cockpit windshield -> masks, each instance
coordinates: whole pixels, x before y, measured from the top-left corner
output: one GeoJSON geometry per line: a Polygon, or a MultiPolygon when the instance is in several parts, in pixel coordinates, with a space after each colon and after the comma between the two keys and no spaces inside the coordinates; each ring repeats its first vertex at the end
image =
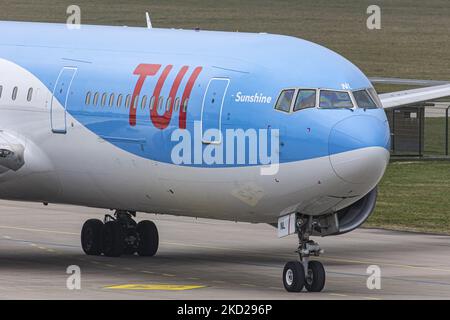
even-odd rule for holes
{"type": "Polygon", "coordinates": [[[281,111],[288,112],[289,114],[294,95],[295,93],[295,89],[289,89],[287,90],[283,90],[278,99],[276,105],[276,109],[281,111]]]}
{"type": "Polygon", "coordinates": [[[320,105],[319,103],[320,108],[327,109],[348,108],[352,108],[354,107],[350,96],[348,92],[342,91],[337,91],[321,90],[320,93],[320,105]]]}
{"type": "Polygon", "coordinates": [[[357,104],[359,108],[368,109],[374,109],[379,108],[366,90],[360,90],[358,91],[353,92],[353,95],[357,104]]]}
{"type": "Polygon", "coordinates": [[[379,108],[382,108],[382,104],[377,92],[376,91],[373,87],[372,88],[368,88],[367,90],[373,100],[379,108]]]}
{"type": "Polygon", "coordinates": [[[301,110],[309,108],[312,108],[316,106],[316,90],[314,89],[299,89],[297,95],[296,101],[295,102],[293,111],[295,112],[301,110]]]}
{"type": "Polygon", "coordinates": [[[309,88],[294,88],[282,90],[275,105],[275,109],[281,111],[288,113],[294,113],[305,109],[317,107],[317,97],[319,97],[318,107],[322,109],[352,109],[356,108],[367,109],[375,109],[382,108],[382,104],[377,93],[373,87],[368,88],[355,90],[356,91],[346,90],[321,89],[309,88]]]}

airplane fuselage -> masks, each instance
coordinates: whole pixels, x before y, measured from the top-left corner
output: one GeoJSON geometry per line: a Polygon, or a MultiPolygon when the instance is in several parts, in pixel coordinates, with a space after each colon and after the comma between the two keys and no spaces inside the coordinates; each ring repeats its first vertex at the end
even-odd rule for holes
{"type": "Polygon", "coordinates": [[[384,173],[389,157],[389,130],[384,109],[358,107],[352,95],[352,108],[321,108],[320,90],[351,92],[373,88],[365,75],[349,62],[332,51],[300,39],[276,35],[131,28],[83,26],[80,30],[70,30],[63,25],[0,22],[4,35],[0,41],[0,144],[24,146],[23,166],[0,172],[0,198],[17,200],[72,204],[104,208],[254,222],[274,222],[282,214],[297,212],[309,215],[322,215],[348,207],[374,189],[384,173]],[[297,111],[284,111],[274,108],[282,90],[316,89],[317,105],[297,111]],[[277,169],[269,174],[262,174],[269,153],[278,153],[277,169]],[[246,144],[239,145],[233,134],[246,133],[246,144]],[[208,135],[208,128],[220,132],[220,136],[208,135]],[[262,144],[269,145],[268,152],[262,152],[262,144]],[[258,145],[255,152],[251,140],[258,145]]]}

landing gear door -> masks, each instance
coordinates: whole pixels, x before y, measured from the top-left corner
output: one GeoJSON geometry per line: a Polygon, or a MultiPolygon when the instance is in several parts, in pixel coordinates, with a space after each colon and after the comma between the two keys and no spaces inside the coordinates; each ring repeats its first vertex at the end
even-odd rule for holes
{"type": "Polygon", "coordinates": [[[230,81],[228,78],[212,78],[209,83],[203,100],[203,103],[201,120],[202,128],[202,142],[208,144],[221,144],[221,138],[218,133],[221,132],[221,123],[222,109],[225,97],[230,81]],[[212,137],[211,133],[214,133],[212,137]]]}
{"type": "Polygon", "coordinates": [[[296,224],[296,213],[291,213],[293,214],[290,214],[279,217],[278,222],[278,237],[280,238],[285,237],[289,235],[297,233],[296,224]]]}
{"type": "Polygon", "coordinates": [[[51,101],[51,128],[53,133],[64,134],[67,132],[66,121],[66,112],[70,90],[72,83],[77,71],[77,68],[71,67],[64,67],[60,72],[57,79],[53,93],[51,101]]]}

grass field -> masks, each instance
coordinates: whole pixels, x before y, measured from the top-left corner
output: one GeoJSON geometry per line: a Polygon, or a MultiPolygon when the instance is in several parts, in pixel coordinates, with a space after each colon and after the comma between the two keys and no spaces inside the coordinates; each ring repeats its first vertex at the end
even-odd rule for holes
{"type": "Polygon", "coordinates": [[[151,11],[153,25],[157,27],[192,28],[199,27],[203,29],[279,33],[301,37],[324,45],[342,54],[355,63],[370,76],[389,76],[434,79],[450,79],[449,69],[450,63],[450,6],[448,0],[430,0],[426,1],[412,0],[333,0],[302,1],[298,0],[225,0],[221,1],[207,0],[132,0],[122,1],[100,0],[1,0],[0,20],[16,20],[66,22],[66,7],[71,4],[78,4],[82,10],[82,23],[139,26],[145,26],[145,11],[151,11]],[[370,31],[366,28],[367,6],[377,3],[382,9],[381,30],[370,31]]]}
{"type": "MultiPolygon", "coordinates": [[[[339,0],[335,1],[323,0],[310,1],[288,0],[271,1],[267,0],[168,0],[160,1],[138,0],[117,1],[105,0],[1,0],[0,20],[11,20],[65,22],[67,5],[78,4],[82,10],[82,23],[137,26],[145,26],[144,12],[150,10],[154,27],[195,28],[218,30],[279,33],[296,36],[319,43],[342,54],[356,64],[369,76],[397,77],[450,80],[450,6],[448,0],[430,0],[426,1],[412,0],[339,0]],[[382,30],[371,31],[366,28],[366,8],[373,3],[380,5],[382,12],[382,30]]],[[[392,163],[380,186],[379,202],[375,213],[366,225],[413,230],[450,233],[450,163],[443,162],[435,163],[392,163]]],[[[435,120],[427,120],[426,128],[430,133],[426,138],[426,150],[432,152],[442,150],[443,143],[442,124],[435,120]]]]}
{"type": "Polygon", "coordinates": [[[393,162],[389,166],[385,176],[379,186],[379,196],[376,209],[372,216],[364,226],[380,227],[394,229],[443,233],[450,234],[450,162],[393,162]]]}
{"type": "MultiPolygon", "coordinates": [[[[446,117],[440,118],[425,118],[424,137],[424,154],[436,156],[437,155],[445,155],[446,143],[445,145],[446,121],[446,117]]],[[[448,135],[450,140],[450,118],[448,131],[449,129],[448,135]]]]}

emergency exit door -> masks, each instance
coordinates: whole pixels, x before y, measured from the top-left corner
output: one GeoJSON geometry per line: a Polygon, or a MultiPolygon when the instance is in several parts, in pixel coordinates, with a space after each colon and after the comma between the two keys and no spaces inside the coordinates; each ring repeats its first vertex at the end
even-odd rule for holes
{"type": "Polygon", "coordinates": [[[72,67],[64,67],[60,72],[56,81],[51,101],[51,128],[53,133],[57,133],[64,134],[67,132],[66,121],[66,112],[68,104],[70,93],[70,89],[74,78],[77,71],[77,69],[72,67]]]}
{"type": "Polygon", "coordinates": [[[201,120],[202,124],[202,139],[203,143],[214,143],[218,144],[221,143],[221,139],[217,137],[217,133],[215,138],[204,134],[209,130],[214,128],[216,132],[220,132],[221,128],[221,121],[222,109],[225,97],[229,84],[230,80],[226,78],[212,78],[209,83],[203,101],[202,116],[201,120]]]}

